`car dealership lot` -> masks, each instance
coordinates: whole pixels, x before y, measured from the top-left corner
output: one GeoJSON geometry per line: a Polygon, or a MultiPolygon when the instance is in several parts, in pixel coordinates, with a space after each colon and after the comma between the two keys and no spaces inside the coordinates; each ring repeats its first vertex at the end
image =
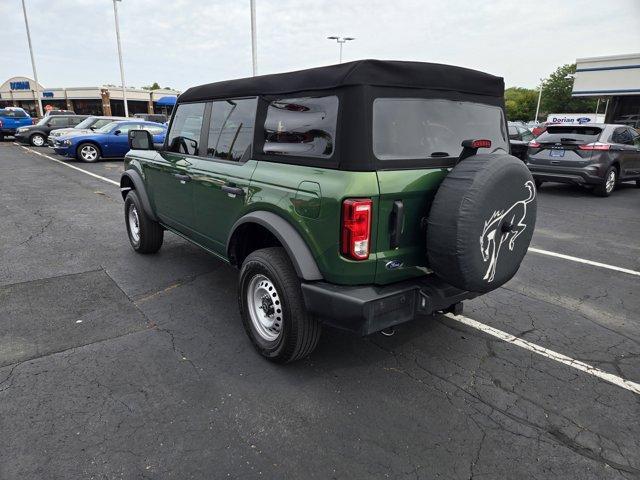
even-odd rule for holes
{"type": "MultiPolygon", "coordinates": [[[[393,337],[378,335],[359,338],[326,329],[312,357],[288,366],[271,365],[253,351],[236,310],[236,271],[171,233],[158,256],[134,254],[125,235],[122,200],[116,184],[123,166],[118,160],[93,164],[69,163],[96,176],[58,164],[50,149],[29,150],[4,141],[0,146],[0,202],[2,223],[0,257],[0,478],[549,478],[640,478],[640,394],[441,315],[399,327],[393,337]]],[[[532,252],[528,254],[517,276],[503,288],[465,304],[465,316],[626,380],[640,384],[640,276],[532,252]]],[[[539,212],[533,247],[640,272],[640,189],[626,185],[604,200],[572,186],[545,184],[538,197],[539,212]]]]}

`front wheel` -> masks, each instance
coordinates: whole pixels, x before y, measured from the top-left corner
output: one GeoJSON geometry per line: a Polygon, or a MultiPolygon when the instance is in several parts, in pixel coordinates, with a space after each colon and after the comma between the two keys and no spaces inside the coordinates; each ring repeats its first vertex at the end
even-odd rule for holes
{"type": "Polygon", "coordinates": [[[596,195],[603,197],[607,197],[611,195],[611,194],[615,188],[618,178],[618,173],[616,167],[609,167],[605,175],[603,180],[600,184],[596,185],[593,191],[596,195]]]}
{"type": "Polygon", "coordinates": [[[30,138],[30,142],[32,146],[38,147],[42,147],[45,143],[46,139],[42,134],[35,133],[37,134],[33,134],[30,138]]]}
{"type": "Polygon", "coordinates": [[[306,312],[299,280],[289,258],[283,248],[273,247],[255,251],[248,256],[242,265],[239,282],[239,306],[244,328],[257,351],[266,358],[274,362],[285,363],[297,360],[310,354],[316,347],[321,333],[320,322],[306,312]]]}
{"type": "Polygon", "coordinates": [[[164,230],[161,225],[153,220],[147,215],[135,190],[130,190],[125,199],[125,221],[129,240],[134,250],[139,253],[155,253],[162,247],[164,230]]]}
{"type": "Polygon", "coordinates": [[[89,143],[83,143],[78,146],[77,151],[77,158],[85,162],[92,163],[98,161],[100,157],[100,152],[97,147],[93,144],[89,143]]]}

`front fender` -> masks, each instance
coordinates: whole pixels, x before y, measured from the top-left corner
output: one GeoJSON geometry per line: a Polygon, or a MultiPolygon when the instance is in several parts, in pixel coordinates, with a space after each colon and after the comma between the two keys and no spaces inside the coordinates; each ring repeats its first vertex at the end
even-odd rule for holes
{"type": "Polygon", "coordinates": [[[129,168],[122,173],[120,182],[120,186],[123,198],[124,199],[128,191],[131,187],[126,185],[130,182],[133,184],[133,189],[136,190],[146,214],[154,221],[158,221],[157,217],[151,206],[144,182],[138,171],[129,168]]]}

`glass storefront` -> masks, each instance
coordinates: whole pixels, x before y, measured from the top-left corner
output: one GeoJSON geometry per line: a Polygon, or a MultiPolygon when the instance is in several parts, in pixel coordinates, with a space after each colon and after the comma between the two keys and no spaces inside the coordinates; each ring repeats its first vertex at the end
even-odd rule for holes
{"type": "Polygon", "coordinates": [[[612,97],[610,105],[610,113],[608,113],[606,121],[609,123],[624,124],[629,125],[639,130],[640,130],[640,95],[630,95],[628,96],[618,96],[612,97]]]}

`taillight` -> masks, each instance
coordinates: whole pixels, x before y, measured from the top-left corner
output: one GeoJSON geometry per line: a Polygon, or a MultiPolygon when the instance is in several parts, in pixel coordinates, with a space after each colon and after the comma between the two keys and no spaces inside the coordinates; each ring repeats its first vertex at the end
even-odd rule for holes
{"type": "Polygon", "coordinates": [[[610,144],[597,142],[593,142],[595,143],[583,144],[585,145],[580,145],[577,147],[581,150],[609,150],[610,148],[610,144]]]}
{"type": "Polygon", "coordinates": [[[341,254],[355,260],[365,260],[369,257],[370,243],[372,199],[348,199],[343,201],[342,216],[341,254]]]}
{"type": "Polygon", "coordinates": [[[540,148],[541,144],[535,140],[531,140],[528,144],[529,148],[540,148]]]}

